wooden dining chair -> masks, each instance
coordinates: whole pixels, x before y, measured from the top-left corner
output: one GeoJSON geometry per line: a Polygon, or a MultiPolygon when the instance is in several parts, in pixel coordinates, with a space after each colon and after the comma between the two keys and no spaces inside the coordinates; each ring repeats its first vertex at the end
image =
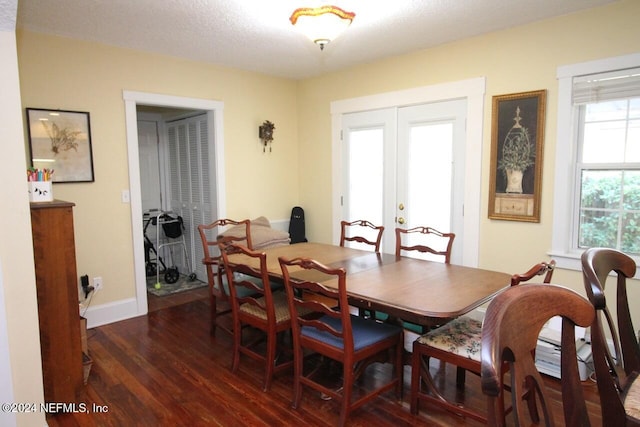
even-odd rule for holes
{"type": "Polygon", "coordinates": [[[410,229],[398,228],[395,229],[396,238],[395,255],[400,256],[405,252],[416,251],[420,253],[427,253],[444,257],[444,262],[450,264],[453,243],[455,238],[455,233],[443,233],[431,227],[418,226],[410,229]],[[421,243],[414,244],[415,239],[421,239],[421,243]]]}
{"type": "Polygon", "coordinates": [[[283,357],[287,351],[284,345],[284,334],[291,329],[291,320],[286,295],[283,289],[272,291],[267,266],[267,258],[264,252],[252,251],[240,245],[234,244],[221,244],[220,248],[230,293],[230,301],[233,318],[233,351],[232,372],[236,372],[239,366],[241,353],[265,364],[265,372],[263,386],[263,391],[269,391],[273,375],[292,366],[292,358],[283,357]],[[254,268],[244,264],[233,264],[229,262],[229,254],[241,254],[259,261],[259,268],[254,268]],[[251,334],[245,334],[246,327],[251,327],[251,334]],[[266,350],[262,346],[266,338],[266,350]],[[263,333],[256,334],[257,330],[263,333]]]}
{"type": "MultiPolygon", "coordinates": [[[[238,221],[230,219],[220,219],[208,224],[202,224],[197,227],[200,235],[203,248],[204,257],[202,261],[206,268],[209,288],[211,311],[211,334],[215,335],[218,317],[232,312],[230,307],[219,309],[218,302],[228,302],[229,296],[229,292],[219,246],[222,243],[243,243],[247,248],[252,249],[250,223],[249,219],[238,221]],[[236,236],[222,236],[223,228],[230,226],[245,227],[245,232],[236,236]]],[[[233,334],[231,329],[220,325],[225,330],[233,334]]]]}
{"type": "MultiPolygon", "coordinates": [[[[448,400],[438,388],[429,368],[431,358],[441,360],[441,368],[446,368],[446,364],[456,365],[456,386],[464,389],[466,370],[480,376],[481,367],[482,321],[466,314],[420,336],[413,344],[410,410],[413,414],[417,414],[419,410],[419,402],[424,401],[438,406],[453,413],[471,418],[483,422],[487,421],[486,413],[474,410],[459,403],[448,400]]],[[[535,265],[525,273],[512,275],[510,287],[514,287],[535,277],[544,275],[544,283],[550,283],[556,262],[552,260],[548,262],[542,262],[535,265]]],[[[535,412],[534,402],[529,402],[531,411],[535,412]]]]}
{"type": "Polygon", "coordinates": [[[630,256],[616,250],[604,248],[586,249],[581,258],[585,289],[588,297],[596,312],[596,316],[591,328],[592,357],[601,403],[602,420],[606,420],[608,425],[623,426],[640,425],[640,382],[637,378],[640,371],[640,350],[630,314],[626,279],[633,278],[636,273],[636,263],[630,256]],[[615,323],[606,301],[605,294],[606,279],[612,272],[616,278],[615,305],[617,314],[615,323]],[[608,344],[608,336],[612,342],[608,344]]]}
{"type": "MultiPolygon", "coordinates": [[[[443,256],[443,260],[446,264],[450,263],[453,242],[455,238],[455,233],[443,233],[430,227],[419,226],[409,229],[395,228],[395,255],[398,257],[407,252],[429,253],[434,255],[443,256]],[[414,244],[417,237],[420,241],[420,244],[414,244]]],[[[399,321],[396,319],[389,319],[388,314],[371,310],[360,309],[360,315],[366,317],[372,317],[380,321],[399,321]]],[[[411,322],[401,321],[404,328],[412,333],[421,334],[426,332],[426,327],[411,322]]]]}
{"type": "Polygon", "coordinates": [[[279,257],[292,319],[294,358],[294,389],[293,408],[298,408],[301,402],[303,385],[312,388],[340,403],[339,425],[344,426],[350,412],[369,402],[382,393],[395,388],[397,398],[401,400],[402,388],[402,366],[403,333],[402,328],[351,315],[348,307],[346,272],[343,268],[332,269],[308,258],[287,259],[279,257]],[[304,363],[304,355],[310,352],[343,364],[342,383],[338,389],[328,385],[316,367],[311,367],[304,363]],[[394,367],[390,381],[377,381],[373,384],[365,384],[360,378],[370,363],[390,360],[394,367]],[[291,271],[307,270],[303,272],[296,271],[296,279],[291,278],[291,271]],[[326,286],[318,281],[331,281],[331,286],[326,286]],[[327,305],[326,301],[337,301],[337,304],[327,305]],[[358,393],[353,392],[357,386],[358,393]],[[307,280],[302,277],[313,278],[307,280]]]}
{"type": "Polygon", "coordinates": [[[375,252],[380,252],[381,241],[384,230],[384,226],[377,226],[366,220],[357,220],[351,222],[341,221],[341,229],[340,246],[344,247],[349,242],[355,242],[373,246],[375,252]]]}
{"type": "MultiPolygon", "coordinates": [[[[511,287],[493,299],[487,310],[482,329],[481,382],[482,392],[487,396],[488,426],[504,426],[507,420],[503,392],[504,387],[503,374],[505,365],[509,367],[513,424],[508,425],[525,426],[542,422],[547,426],[555,426],[551,400],[544,381],[536,367],[534,353],[540,332],[545,323],[554,316],[562,316],[561,345],[561,390],[564,419],[562,424],[569,427],[590,425],[578,368],[575,331],[575,326],[588,327],[594,319],[594,310],[589,301],[570,289],[554,285],[531,284],[526,286],[511,287]],[[526,417],[524,403],[520,396],[527,393],[535,393],[535,399],[541,410],[542,419],[529,421],[526,417]]],[[[620,425],[607,421],[605,425],[620,425]]]]}

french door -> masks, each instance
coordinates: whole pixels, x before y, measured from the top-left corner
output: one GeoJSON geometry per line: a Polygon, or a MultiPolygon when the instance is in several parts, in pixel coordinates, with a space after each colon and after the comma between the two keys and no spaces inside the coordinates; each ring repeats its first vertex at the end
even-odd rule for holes
{"type": "Polygon", "coordinates": [[[342,120],[343,154],[343,178],[342,217],[348,220],[365,219],[385,226],[382,247],[383,252],[393,253],[395,249],[395,227],[410,228],[421,225],[430,226],[444,232],[456,232],[452,262],[461,264],[462,250],[464,183],[464,161],[466,101],[456,100],[414,106],[389,108],[372,111],[344,114],[342,120]]]}

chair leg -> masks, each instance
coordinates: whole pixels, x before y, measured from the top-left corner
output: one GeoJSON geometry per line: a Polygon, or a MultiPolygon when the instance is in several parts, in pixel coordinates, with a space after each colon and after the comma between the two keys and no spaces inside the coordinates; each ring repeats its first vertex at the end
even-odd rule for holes
{"type": "Polygon", "coordinates": [[[267,334],[267,343],[265,367],[266,367],[265,374],[263,389],[265,392],[269,390],[272,379],[276,361],[276,347],[277,336],[270,336],[270,334],[267,334]]]}
{"type": "Polygon", "coordinates": [[[242,336],[243,330],[239,322],[234,322],[233,347],[233,354],[232,367],[231,369],[234,374],[239,367],[240,355],[240,348],[242,344],[242,336]]]}
{"type": "Polygon", "coordinates": [[[404,339],[402,335],[396,347],[396,353],[394,362],[396,369],[396,378],[398,382],[396,386],[396,395],[397,399],[401,402],[403,397],[404,385],[403,375],[404,371],[404,339]]]}
{"type": "Polygon", "coordinates": [[[216,332],[217,320],[217,300],[216,296],[212,293],[210,295],[211,317],[211,328],[210,332],[212,336],[215,336],[216,332]]]}
{"type": "Polygon", "coordinates": [[[302,395],[302,385],[300,379],[303,374],[303,356],[302,349],[294,344],[294,388],[293,395],[292,408],[297,409],[300,403],[302,395]]]}
{"type": "Polygon", "coordinates": [[[418,394],[420,389],[421,375],[420,373],[421,369],[421,360],[422,356],[414,343],[413,349],[412,362],[411,381],[410,404],[410,410],[411,414],[416,415],[418,412],[419,407],[419,403],[418,394]]]}
{"type": "Polygon", "coordinates": [[[339,426],[345,426],[350,411],[352,394],[354,381],[354,367],[345,363],[343,366],[343,375],[342,394],[342,398],[339,422],[339,426]]]}

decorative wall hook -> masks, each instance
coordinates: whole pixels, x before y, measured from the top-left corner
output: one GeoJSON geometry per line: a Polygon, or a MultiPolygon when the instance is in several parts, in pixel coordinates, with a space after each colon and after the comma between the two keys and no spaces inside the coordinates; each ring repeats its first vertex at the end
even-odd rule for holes
{"type": "Polygon", "coordinates": [[[263,144],[263,151],[265,153],[267,144],[269,144],[270,151],[271,153],[271,144],[273,140],[273,132],[275,129],[275,125],[271,122],[267,120],[263,122],[263,123],[259,128],[259,137],[263,144]]]}

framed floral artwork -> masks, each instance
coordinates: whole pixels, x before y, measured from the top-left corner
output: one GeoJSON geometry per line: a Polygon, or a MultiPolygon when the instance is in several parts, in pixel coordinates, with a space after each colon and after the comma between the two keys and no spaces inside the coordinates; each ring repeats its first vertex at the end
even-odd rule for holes
{"type": "Polygon", "coordinates": [[[36,169],[54,171],[51,176],[53,183],[84,182],[94,182],[94,177],[89,112],[84,112],[27,108],[28,135],[31,158],[31,166],[36,169]]]}
{"type": "Polygon", "coordinates": [[[492,129],[489,208],[489,218],[531,222],[540,222],[540,208],[546,97],[546,89],[528,92],[495,96],[492,100],[492,129]]]}

